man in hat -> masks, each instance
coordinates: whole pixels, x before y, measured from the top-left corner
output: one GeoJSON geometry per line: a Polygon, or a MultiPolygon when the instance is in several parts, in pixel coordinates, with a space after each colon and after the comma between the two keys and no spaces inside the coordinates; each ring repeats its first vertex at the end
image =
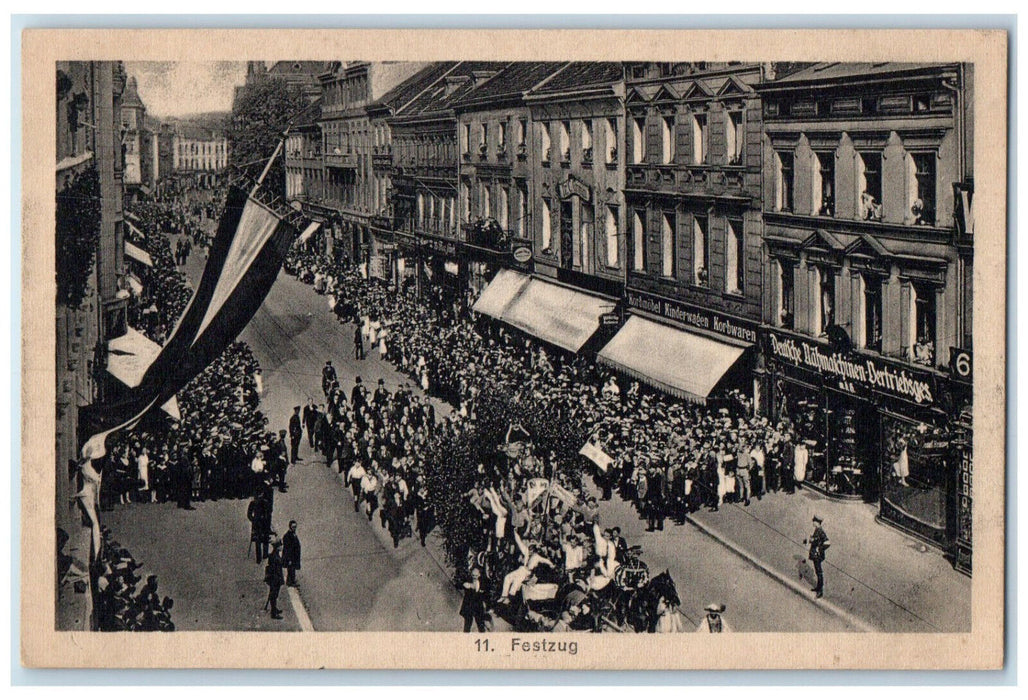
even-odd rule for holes
{"type": "Polygon", "coordinates": [[[309,397],[309,403],[304,407],[303,414],[303,425],[306,430],[308,437],[309,448],[315,449],[315,436],[317,421],[319,416],[319,412],[313,398],[309,397]]]}
{"type": "Polygon", "coordinates": [[[277,602],[279,593],[284,581],[283,573],[282,546],[282,540],[276,539],[272,543],[272,550],[268,558],[265,573],[265,582],[268,586],[269,592],[265,608],[270,606],[272,619],[282,620],[282,612],[278,607],[277,602]]]}
{"type": "Polygon", "coordinates": [[[384,383],[384,379],[380,378],[378,381],[378,385],[373,396],[373,404],[380,410],[388,401],[389,397],[389,393],[386,389],[384,383]]]}
{"type": "Polygon", "coordinates": [[[351,404],[356,413],[357,410],[365,405],[366,389],[362,382],[362,378],[359,376],[355,378],[355,385],[351,393],[351,404]]]}
{"type": "Polygon", "coordinates": [[[247,517],[251,524],[251,542],[255,543],[256,553],[256,563],[260,564],[268,555],[268,547],[271,530],[272,508],[271,503],[265,495],[259,492],[248,505],[247,517]]]}
{"type": "Polygon", "coordinates": [[[286,476],[288,465],[288,457],[285,444],[286,430],[280,430],[277,437],[272,432],[272,442],[269,448],[269,455],[271,466],[271,472],[275,478],[280,492],[287,491],[286,476]]]}
{"type": "Polygon", "coordinates": [[[292,587],[297,587],[295,575],[297,570],[301,568],[301,544],[297,535],[297,523],[294,519],[289,522],[288,530],[283,537],[283,563],[287,570],[286,585],[292,587]]]}
{"type": "Polygon", "coordinates": [[[354,358],[357,360],[363,360],[365,357],[365,353],[363,341],[363,335],[361,327],[357,326],[354,332],[354,337],[353,341],[354,345],[354,358]]]}
{"type": "Polygon", "coordinates": [[[712,603],[705,607],[706,614],[698,626],[696,632],[701,633],[726,633],[731,631],[726,621],[723,619],[722,614],[727,607],[723,604],[712,603]]]}
{"type": "Polygon", "coordinates": [[[816,584],[812,591],[816,594],[816,598],[823,597],[824,582],[823,565],[826,550],[830,546],[830,542],[822,526],[823,522],[822,518],[816,515],[812,518],[814,530],[810,538],[804,540],[804,544],[809,544],[808,557],[814,566],[816,577],[816,584]]]}
{"type": "Polygon", "coordinates": [[[332,360],[327,360],[322,372],[322,382],[323,392],[327,394],[332,384],[337,383],[337,376],[336,371],[332,364],[332,360]]]}
{"type": "Polygon", "coordinates": [[[300,414],[301,406],[295,406],[293,413],[289,420],[288,429],[290,441],[290,463],[295,464],[298,460],[298,450],[302,439],[303,431],[300,414]]]}

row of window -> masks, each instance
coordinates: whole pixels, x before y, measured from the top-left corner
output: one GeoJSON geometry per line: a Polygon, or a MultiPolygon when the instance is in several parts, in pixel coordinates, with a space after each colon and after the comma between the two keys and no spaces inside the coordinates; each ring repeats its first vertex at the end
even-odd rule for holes
{"type": "Polygon", "coordinates": [[[225,154],[227,146],[224,142],[180,143],[178,145],[178,152],[180,156],[192,155],[225,154]]]}
{"type": "MultiPolygon", "coordinates": [[[[809,313],[809,331],[814,335],[826,335],[829,327],[838,323],[837,304],[837,284],[846,281],[835,268],[823,266],[811,266],[806,269],[808,279],[800,279],[800,271],[794,262],[779,259],[775,262],[778,277],[776,307],[776,325],[790,330],[797,327],[796,313],[809,313]],[[809,309],[796,309],[796,285],[809,282],[817,296],[811,300],[809,309]]],[[[936,286],[926,282],[911,282],[906,295],[909,306],[907,327],[901,330],[903,337],[899,344],[906,359],[929,366],[935,365],[936,319],[936,286]]],[[[853,294],[857,304],[849,320],[851,339],[856,347],[882,353],[886,308],[883,303],[886,280],[881,275],[873,273],[861,273],[852,277],[855,282],[853,294]]]]}
{"type": "Polygon", "coordinates": [[[613,118],[598,119],[603,134],[602,143],[596,144],[594,136],[596,127],[593,120],[580,120],[575,122],[564,120],[551,123],[543,122],[539,123],[541,161],[545,164],[558,160],[562,163],[570,163],[572,155],[571,146],[573,131],[577,134],[582,163],[587,164],[599,160],[607,164],[613,164],[617,162],[618,127],[617,120],[613,118]],[[602,159],[596,158],[595,148],[600,148],[602,159]],[[553,133],[556,133],[556,152],[554,152],[553,133]]]}
{"type": "MultiPolygon", "coordinates": [[[[604,261],[607,267],[616,269],[619,265],[619,208],[615,205],[600,205],[590,206],[583,202],[581,205],[578,237],[573,241],[572,262],[575,267],[583,265],[582,261],[589,259],[589,248],[597,218],[602,219],[604,230],[604,261]]],[[[554,237],[555,201],[545,196],[542,200],[541,215],[542,246],[545,253],[552,253],[554,248],[554,237]]],[[[562,201],[563,208],[559,215],[569,219],[573,217],[569,201],[562,201]]]]}
{"type": "Polygon", "coordinates": [[[726,165],[741,165],[745,142],[745,119],[743,109],[717,112],[698,112],[676,115],[661,115],[656,130],[647,130],[647,118],[643,115],[633,116],[630,120],[630,163],[641,164],[648,162],[659,153],[659,164],[670,164],[680,161],[695,165],[709,164],[713,162],[710,135],[710,119],[722,119],[726,141],[724,153],[720,154],[720,162],[726,165]],[[683,132],[689,136],[691,152],[678,154],[678,138],[683,132]],[[648,150],[647,137],[659,139],[659,149],[648,150]]]}
{"type": "Polygon", "coordinates": [[[774,190],[774,209],[778,211],[881,222],[886,196],[903,197],[906,212],[905,223],[916,225],[935,225],[936,219],[937,155],[933,152],[907,152],[904,161],[905,174],[903,192],[886,192],[883,187],[883,155],[881,151],[857,151],[851,163],[846,163],[845,167],[851,168],[855,189],[852,209],[844,212],[837,209],[836,194],[837,163],[839,156],[836,151],[812,151],[809,159],[797,159],[794,151],[776,150],[775,155],[774,190]],[[805,168],[811,184],[809,211],[796,211],[796,185],[799,168],[805,168]]]}
{"type": "MultiPolygon", "coordinates": [[[[742,218],[725,217],[724,222],[725,237],[724,282],[724,293],[743,295],[745,278],[745,236],[742,218]]],[[[710,287],[710,240],[709,217],[701,215],[690,215],[691,223],[689,244],[685,249],[691,251],[691,269],[684,277],[690,284],[700,287],[710,287]]],[[[659,260],[660,276],[669,279],[683,279],[679,268],[679,217],[675,211],[660,212],[659,260]]],[[[647,210],[635,209],[632,216],[632,268],[634,272],[647,273],[648,267],[650,238],[647,232],[647,210]]]]}

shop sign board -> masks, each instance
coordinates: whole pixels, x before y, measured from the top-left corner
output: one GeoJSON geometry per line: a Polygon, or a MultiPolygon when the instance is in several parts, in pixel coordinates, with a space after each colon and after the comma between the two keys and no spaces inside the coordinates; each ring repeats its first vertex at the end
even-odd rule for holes
{"type": "Polygon", "coordinates": [[[758,328],[756,323],[708,309],[634,290],[627,290],[627,302],[630,307],[656,315],[686,326],[713,333],[738,341],[754,344],[758,341],[758,328]]]}
{"type": "Polygon", "coordinates": [[[617,325],[619,321],[619,315],[616,313],[610,312],[612,313],[607,313],[601,314],[599,318],[601,325],[606,326],[610,326],[617,325]]]}
{"type": "Polygon", "coordinates": [[[954,378],[961,382],[971,383],[973,375],[973,356],[971,351],[959,348],[951,348],[950,353],[950,368],[954,378]]]}
{"type": "Polygon", "coordinates": [[[971,443],[964,442],[958,445],[957,453],[958,461],[958,478],[956,498],[956,542],[957,546],[956,567],[968,573],[971,571],[973,491],[972,487],[973,463],[971,443]]]}
{"type": "Polygon", "coordinates": [[[928,407],[934,406],[936,400],[934,375],[879,358],[837,350],[825,344],[789,336],[768,330],[767,353],[780,362],[820,375],[823,381],[837,384],[850,394],[861,395],[873,391],[928,407]]]}
{"type": "Polygon", "coordinates": [[[529,262],[532,257],[532,252],[530,248],[526,246],[522,246],[515,248],[512,255],[515,261],[522,264],[529,262]]]}
{"type": "Polygon", "coordinates": [[[561,199],[566,200],[576,195],[582,200],[587,202],[591,200],[591,188],[573,175],[569,174],[566,180],[557,185],[558,195],[561,199]]]}
{"type": "Polygon", "coordinates": [[[439,254],[451,257],[457,257],[457,242],[453,240],[431,237],[422,237],[422,247],[432,253],[439,254]]]}

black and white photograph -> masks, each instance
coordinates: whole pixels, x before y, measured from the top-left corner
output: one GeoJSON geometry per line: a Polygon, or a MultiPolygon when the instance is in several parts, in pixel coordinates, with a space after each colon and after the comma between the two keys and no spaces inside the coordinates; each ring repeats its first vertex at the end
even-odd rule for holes
{"type": "MultiPolygon", "coordinates": [[[[445,642],[513,666],[536,651],[564,665],[600,634],[643,637],[652,645],[682,634],[823,634],[858,640],[878,634],[969,635],[981,629],[972,594],[981,577],[1003,576],[974,557],[977,405],[976,358],[1002,362],[1002,337],[976,348],[972,321],[987,303],[976,287],[975,195],[981,70],[972,60],[817,61],[477,60],[374,60],[346,45],[327,60],[309,60],[300,42],[294,59],[215,60],[183,51],[181,60],[61,60],[49,64],[55,101],[32,117],[54,129],[53,353],[35,361],[52,367],[55,395],[50,455],[54,539],[52,589],[53,632],[148,640],[190,632],[275,632],[455,633],[445,642]]],[[[1002,463],[987,476],[1002,486],[1002,463]]]]}

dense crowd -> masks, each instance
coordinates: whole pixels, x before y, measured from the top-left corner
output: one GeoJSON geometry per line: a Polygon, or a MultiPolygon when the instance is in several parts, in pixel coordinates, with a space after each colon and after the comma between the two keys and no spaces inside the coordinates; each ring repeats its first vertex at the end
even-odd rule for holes
{"type": "MultiPolygon", "coordinates": [[[[264,445],[272,444],[270,434],[265,432],[266,419],[260,409],[259,366],[248,345],[237,341],[176,395],[180,417],[179,421],[159,414],[151,416],[135,430],[117,432],[109,438],[107,454],[103,463],[101,506],[109,509],[114,503],[175,501],[181,508],[191,508],[193,500],[251,497],[256,483],[251,464],[264,445]]],[[[174,230],[178,218],[169,217],[167,203],[139,201],[128,207],[129,220],[134,223],[128,238],[149,253],[154,266],[143,266],[142,297],[129,307],[129,324],[157,343],[163,343],[188,304],[191,292],[184,275],[178,271],[166,231],[174,230]]],[[[204,239],[193,236],[201,246],[204,239]]]]}
{"type": "MultiPolygon", "coordinates": [[[[394,290],[300,248],[292,253],[287,268],[329,297],[329,304],[343,320],[355,322],[354,353],[358,357],[373,346],[426,391],[448,400],[459,408],[435,429],[421,419],[418,395],[405,386],[393,395],[380,386],[370,395],[359,381],[347,400],[330,365],[325,368],[326,407],[307,407],[316,424],[336,425],[327,459],[346,471],[355,504],[371,519],[376,510],[396,542],[416,527],[420,536],[439,522],[449,558],[465,581],[465,621],[484,627],[487,607],[508,616],[514,624],[551,629],[600,629],[607,625],[651,630],[673,628],[678,597],[667,575],[651,579],[635,548],[629,548],[617,530],[599,527],[596,500],[580,487],[583,474],[594,473],[608,499],[614,486],[636,501],[657,528],[667,512],[679,514],[708,502],[713,508],[729,496],[729,478],[745,484],[736,461],[749,471],[762,423],[668,401],[632,385],[623,396],[617,381],[581,359],[562,357],[496,326],[476,322],[440,300],[424,304],[408,289],[394,290]],[[603,470],[589,467],[578,450],[586,441],[618,457],[603,470]],[[714,474],[708,474],[706,455],[714,456],[714,474]]],[[[327,444],[317,427],[313,426],[312,440],[327,444]]]]}
{"type": "Polygon", "coordinates": [[[159,596],[157,577],[149,574],[141,587],[142,577],[135,573],[143,566],[132,557],[129,551],[114,540],[110,531],[104,527],[102,534],[102,543],[95,564],[99,574],[95,579],[97,590],[95,614],[97,628],[101,631],[174,631],[175,626],[171,618],[173,599],[159,596]]]}

